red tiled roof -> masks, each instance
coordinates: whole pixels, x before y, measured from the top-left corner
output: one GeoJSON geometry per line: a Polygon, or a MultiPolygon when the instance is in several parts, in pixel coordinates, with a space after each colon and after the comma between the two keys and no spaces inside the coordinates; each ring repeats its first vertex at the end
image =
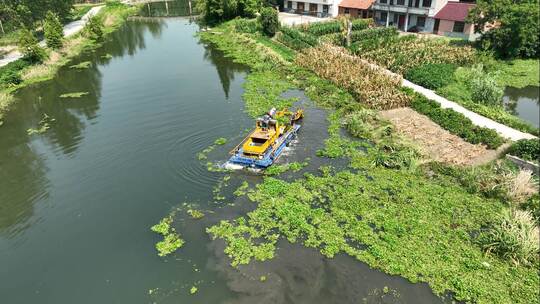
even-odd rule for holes
{"type": "Polygon", "coordinates": [[[434,17],[435,19],[439,19],[455,21],[465,21],[469,11],[471,9],[475,6],[475,4],[467,3],[452,2],[448,2],[434,17]]]}
{"type": "Polygon", "coordinates": [[[369,8],[375,1],[376,0],[342,0],[340,4],[338,5],[341,7],[350,8],[361,9],[365,10],[369,8]]]}

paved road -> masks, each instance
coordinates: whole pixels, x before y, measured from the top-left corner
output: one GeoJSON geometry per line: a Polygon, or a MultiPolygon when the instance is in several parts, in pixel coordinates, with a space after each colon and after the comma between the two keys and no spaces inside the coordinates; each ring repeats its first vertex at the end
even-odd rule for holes
{"type": "MultiPolygon", "coordinates": [[[[104,6],[99,6],[91,8],[80,20],[78,20],[70,23],[64,26],[64,36],[67,37],[71,36],[77,33],[82,30],[90,18],[96,15],[104,6]]],[[[22,58],[22,54],[16,50],[5,55],[4,58],[0,59],[0,67],[4,66],[11,62],[15,61],[22,58]]],[[[38,44],[43,47],[46,46],[46,42],[43,40],[38,44]]]]}
{"type": "Polygon", "coordinates": [[[510,139],[514,141],[521,139],[531,139],[536,138],[536,136],[516,130],[507,126],[494,121],[469,110],[458,104],[438,95],[434,92],[404,79],[402,84],[404,87],[408,87],[430,99],[434,100],[440,104],[442,108],[450,108],[457,112],[461,113],[472,121],[475,125],[492,129],[498,132],[502,136],[510,139]]]}

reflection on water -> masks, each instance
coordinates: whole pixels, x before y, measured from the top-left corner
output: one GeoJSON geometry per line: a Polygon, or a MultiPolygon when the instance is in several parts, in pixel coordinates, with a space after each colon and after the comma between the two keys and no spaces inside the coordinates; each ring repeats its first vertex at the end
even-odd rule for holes
{"type": "Polygon", "coordinates": [[[245,71],[246,67],[236,63],[228,64],[224,64],[224,63],[232,61],[228,58],[224,57],[223,52],[217,49],[205,46],[204,58],[209,61],[215,66],[224,92],[228,100],[231,81],[235,80],[234,79],[234,75],[241,71],[245,71]]]}
{"type": "Polygon", "coordinates": [[[196,1],[194,0],[172,0],[170,1],[159,1],[145,4],[141,10],[139,14],[144,17],[169,17],[190,16],[197,15],[195,10],[196,6],[196,1]],[[190,1],[192,2],[190,7],[190,1]]]}
{"type": "Polygon", "coordinates": [[[507,109],[513,114],[529,122],[536,127],[540,127],[540,103],[539,99],[540,87],[534,86],[526,86],[528,87],[521,88],[507,87],[504,94],[503,101],[507,109]]]}
{"type": "MultiPolygon", "coordinates": [[[[49,183],[45,175],[46,169],[43,162],[42,145],[49,146],[55,154],[60,153],[71,156],[75,153],[84,136],[84,128],[95,121],[98,116],[102,75],[98,67],[106,64],[113,59],[102,52],[86,53],[71,64],[75,64],[85,61],[94,62],[89,68],[80,70],[65,66],[57,73],[62,76],[45,83],[34,85],[19,91],[16,95],[16,101],[12,111],[6,117],[5,124],[0,130],[0,233],[11,235],[28,227],[26,221],[33,213],[33,203],[47,197],[49,183]],[[56,120],[50,124],[50,129],[41,136],[29,136],[25,130],[36,127],[45,113],[56,120]],[[61,99],[60,95],[73,92],[87,92],[87,95],[74,99],[61,99]]],[[[165,23],[156,21],[145,23],[136,23],[128,27],[124,27],[114,34],[104,48],[113,58],[126,55],[134,55],[136,51],[145,48],[144,34],[147,30],[154,37],[158,38],[165,23]]]]}

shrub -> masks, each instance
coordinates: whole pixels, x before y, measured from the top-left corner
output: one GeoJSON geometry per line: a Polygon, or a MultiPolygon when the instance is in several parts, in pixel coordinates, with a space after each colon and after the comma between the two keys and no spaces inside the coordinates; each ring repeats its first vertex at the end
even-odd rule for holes
{"type": "Polygon", "coordinates": [[[272,38],[279,29],[279,23],[277,10],[271,7],[266,7],[261,10],[260,21],[262,28],[263,33],[272,38]]]}
{"type": "Polygon", "coordinates": [[[310,48],[299,54],[296,59],[297,64],[311,70],[321,77],[331,81],[335,84],[347,90],[359,101],[371,108],[380,109],[389,109],[408,105],[410,98],[405,93],[400,90],[401,84],[401,77],[390,75],[380,69],[349,54],[343,48],[327,45],[323,45],[315,48],[310,48]]]}
{"type": "Polygon", "coordinates": [[[481,143],[486,145],[489,149],[496,149],[506,141],[503,138],[499,136],[497,132],[491,129],[480,127],[473,125],[471,120],[466,117],[462,114],[455,111],[449,108],[442,109],[438,103],[428,99],[422,95],[418,94],[414,94],[413,100],[411,103],[411,107],[418,112],[427,116],[436,123],[451,133],[456,135],[473,144],[477,144],[481,143]]]}
{"type": "Polygon", "coordinates": [[[38,44],[38,42],[34,35],[27,29],[22,29],[20,33],[19,40],[19,47],[22,53],[25,60],[31,63],[37,63],[41,62],[45,59],[46,55],[45,51],[38,44]]]}
{"type": "Polygon", "coordinates": [[[257,19],[246,19],[240,18],[236,20],[235,20],[234,24],[235,28],[236,31],[244,33],[250,33],[252,34],[258,32],[260,29],[260,25],[257,19]]]}
{"type": "Polygon", "coordinates": [[[471,96],[473,101],[489,105],[501,105],[504,92],[502,88],[498,85],[494,78],[489,75],[485,74],[483,75],[485,76],[476,78],[470,79],[471,85],[471,96]]]}
{"type": "Polygon", "coordinates": [[[101,17],[99,16],[94,16],[89,19],[85,29],[86,31],[87,37],[95,41],[99,42],[103,40],[104,33],[103,32],[103,21],[101,17]]]}
{"type": "Polygon", "coordinates": [[[405,74],[405,78],[409,80],[414,83],[430,89],[437,89],[444,86],[453,80],[453,76],[456,66],[452,64],[425,64],[417,67],[412,68],[405,74]]]}
{"type": "Polygon", "coordinates": [[[340,21],[331,21],[327,22],[323,22],[311,23],[305,26],[304,25],[304,30],[309,33],[316,36],[320,36],[334,33],[338,33],[342,31],[342,26],[340,21]]]}
{"type": "Polygon", "coordinates": [[[540,160],[540,139],[523,139],[517,141],[512,144],[508,151],[509,154],[519,157],[526,160],[537,162],[540,160]]]}
{"type": "Polygon", "coordinates": [[[489,253],[494,253],[517,264],[531,264],[538,260],[539,246],[539,230],[530,212],[521,210],[516,210],[512,212],[505,212],[499,221],[491,224],[488,230],[481,233],[478,239],[479,243],[484,250],[489,253]]]}
{"type": "Polygon", "coordinates": [[[5,85],[20,84],[22,81],[21,77],[18,71],[11,69],[9,69],[2,73],[0,77],[0,82],[5,85]]]}
{"type": "Polygon", "coordinates": [[[63,27],[58,17],[54,12],[48,11],[46,15],[44,26],[44,33],[47,45],[49,47],[53,49],[58,49],[62,47],[63,43],[63,27]]]}

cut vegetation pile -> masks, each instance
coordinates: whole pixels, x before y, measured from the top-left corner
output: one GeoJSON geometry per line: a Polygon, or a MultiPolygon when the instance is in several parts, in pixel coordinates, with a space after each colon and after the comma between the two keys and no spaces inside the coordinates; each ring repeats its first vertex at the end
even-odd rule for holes
{"type": "Polygon", "coordinates": [[[311,70],[321,77],[329,80],[351,92],[357,100],[371,108],[378,109],[389,109],[408,105],[410,100],[408,96],[399,89],[401,85],[401,78],[393,76],[370,64],[361,60],[357,57],[349,55],[344,49],[327,45],[323,45],[319,47],[307,49],[303,53],[298,55],[296,60],[297,64],[311,70]]]}

